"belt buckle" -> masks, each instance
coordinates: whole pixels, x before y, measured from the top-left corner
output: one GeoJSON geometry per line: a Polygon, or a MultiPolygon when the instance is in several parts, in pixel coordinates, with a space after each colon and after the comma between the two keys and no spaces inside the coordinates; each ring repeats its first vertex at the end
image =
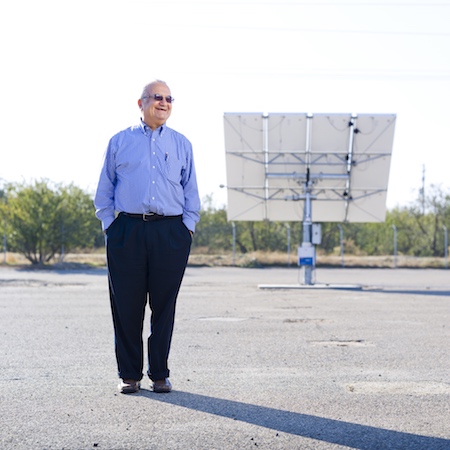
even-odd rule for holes
{"type": "Polygon", "coordinates": [[[151,213],[145,213],[141,216],[143,216],[143,221],[149,221],[152,219],[150,218],[157,215],[157,214],[153,212],[149,212],[151,213]]]}

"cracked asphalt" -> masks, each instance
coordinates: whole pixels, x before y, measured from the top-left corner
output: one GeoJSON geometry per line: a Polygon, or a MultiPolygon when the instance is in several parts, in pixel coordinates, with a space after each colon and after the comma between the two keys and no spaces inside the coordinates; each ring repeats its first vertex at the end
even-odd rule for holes
{"type": "MultiPolygon", "coordinates": [[[[139,394],[119,395],[105,269],[42,271],[0,267],[0,449],[157,449],[374,449],[450,449],[450,271],[442,269],[375,269],[319,268],[316,272],[317,284],[324,284],[324,289],[306,289],[298,286],[298,268],[269,268],[260,269],[188,267],[180,293],[170,361],[172,394],[153,394],[145,377],[139,394]],[[359,289],[339,289],[339,285],[358,285],[359,289]],[[279,289],[280,285],[293,285],[291,289],[279,289]],[[260,284],[271,285],[271,289],[260,289],[260,284]]],[[[147,312],[145,334],[149,331],[149,317],[147,312]]]]}

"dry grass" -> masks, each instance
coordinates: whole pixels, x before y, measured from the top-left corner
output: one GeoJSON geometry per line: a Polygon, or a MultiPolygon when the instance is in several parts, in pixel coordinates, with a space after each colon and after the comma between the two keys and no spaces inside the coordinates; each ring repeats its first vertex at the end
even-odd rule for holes
{"type": "MultiPolygon", "coordinates": [[[[82,266],[91,267],[102,267],[106,265],[106,259],[104,251],[97,253],[88,253],[66,254],[61,262],[59,255],[51,261],[46,267],[51,268],[59,268],[84,267],[82,266]]],[[[20,267],[33,266],[22,254],[6,252],[6,258],[3,253],[1,260],[1,265],[3,266],[20,267]]]]}
{"type": "MultiPolygon", "coordinates": [[[[382,256],[364,256],[346,255],[343,262],[340,256],[318,254],[316,263],[317,267],[342,267],[343,263],[345,267],[390,268],[396,267],[413,268],[445,268],[445,258],[398,256],[395,263],[394,257],[390,255],[382,256]]],[[[297,257],[294,252],[290,256],[282,252],[254,252],[243,254],[237,254],[233,257],[231,253],[214,254],[200,253],[194,251],[189,257],[189,266],[217,266],[258,267],[271,266],[286,267],[297,267],[297,257]]],[[[65,255],[62,263],[58,256],[48,264],[46,268],[59,268],[64,269],[98,267],[105,267],[106,259],[104,250],[93,253],[72,253],[65,255]]],[[[0,260],[0,265],[5,266],[17,267],[32,266],[22,255],[15,253],[6,253],[6,262],[4,256],[0,260]]]]}
{"type": "MultiPolygon", "coordinates": [[[[330,255],[322,255],[318,254],[316,263],[317,267],[323,267],[327,266],[332,267],[361,267],[384,268],[402,267],[411,268],[445,268],[445,263],[444,258],[423,257],[397,256],[396,260],[391,256],[367,256],[345,255],[344,262],[340,256],[330,255]]],[[[232,254],[211,255],[207,254],[191,254],[189,261],[190,265],[198,266],[202,265],[207,266],[231,266],[235,265],[240,267],[289,266],[297,266],[297,254],[291,254],[290,257],[286,253],[280,252],[254,252],[245,254],[238,254],[233,258],[232,254]]]]}

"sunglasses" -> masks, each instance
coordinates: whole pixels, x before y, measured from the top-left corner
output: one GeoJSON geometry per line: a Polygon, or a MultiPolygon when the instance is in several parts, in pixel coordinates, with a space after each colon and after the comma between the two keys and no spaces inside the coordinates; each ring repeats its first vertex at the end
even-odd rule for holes
{"type": "Polygon", "coordinates": [[[168,103],[172,103],[174,102],[174,98],[172,96],[168,96],[164,97],[160,94],[155,94],[151,95],[143,96],[142,99],[149,98],[159,102],[163,100],[165,97],[166,102],[168,103]]]}

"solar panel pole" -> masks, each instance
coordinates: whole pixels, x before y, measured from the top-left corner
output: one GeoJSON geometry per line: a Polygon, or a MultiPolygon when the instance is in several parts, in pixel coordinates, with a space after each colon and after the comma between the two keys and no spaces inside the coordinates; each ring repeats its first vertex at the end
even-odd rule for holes
{"type": "Polygon", "coordinates": [[[299,249],[299,264],[303,269],[303,285],[313,285],[312,275],[315,264],[315,249],[312,243],[312,213],[311,215],[312,206],[311,183],[309,175],[309,167],[306,173],[306,181],[304,187],[305,192],[303,226],[303,240],[301,246],[299,249]]]}

